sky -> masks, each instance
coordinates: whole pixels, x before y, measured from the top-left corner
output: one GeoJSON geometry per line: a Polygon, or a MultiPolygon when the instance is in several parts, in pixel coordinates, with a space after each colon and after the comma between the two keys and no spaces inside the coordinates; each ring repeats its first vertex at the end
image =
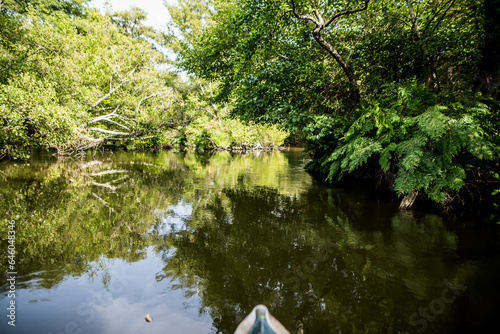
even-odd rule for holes
{"type": "MultiPolygon", "coordinates": [[[[167,9],[163,4],[164,0],[92,0],[91,5],[99,9],[104,12],[106,2],[110,4],[112,8],[112,11],[122,11],[130,9],[131,6],[136,6],[141,8],[147,12],[148,16],[145,24],[160,30],[164,30],[165,25],[169,21],[170,17],[167,9]]],[[[166,0],[170,3],[175,3],[177,0],[166,0]]]]}

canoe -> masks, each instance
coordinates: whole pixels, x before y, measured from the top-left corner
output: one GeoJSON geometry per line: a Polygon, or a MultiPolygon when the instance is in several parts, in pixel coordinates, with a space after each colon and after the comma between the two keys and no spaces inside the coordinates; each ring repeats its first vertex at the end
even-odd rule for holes
{"type": "Polygon", "coordinates": [[[234,334],[290,334],[288,330],[275,318],[271,315],[266,306],[262,305],[257,305],[251,312],[238,326],[234,334]]]}

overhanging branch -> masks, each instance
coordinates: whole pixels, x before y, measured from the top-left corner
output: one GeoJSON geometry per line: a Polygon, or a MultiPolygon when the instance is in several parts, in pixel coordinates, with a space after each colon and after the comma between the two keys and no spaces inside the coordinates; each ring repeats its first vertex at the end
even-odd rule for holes
{"type": "Polygon", "coordinates": [[[92,103],[91,108],[95,108],[105,100],[109,98],[115,91],[125,84],[128,80],[127,78],[132,76],[133,74],[137,69],[137,67],[133,68],[131,71],[127,76],[126,78],[122,79],[119,85],[117,86],[112,87],[113,80],[113,76],[111,76],[110,81],[110,88],[109,92],[98,100],[93,104],[92,103]]]}
{"type": "Polygon", "coordinates": [[[316,24],[316,25],[320,25],[320,22],[315,19],[311,16],[310,15],[301,13],[297,11],[296,6],[294,0],[291,0],[292,7],[292,11],[297,18],[299,19],[303,19],[308,20],[316,24]]]}
{"type": "Polygon", "coordinates": [[[97,128],[91,127],[93,128],[88,128],[88,130],[94,131],[107,134],[114,135],[125,136],[129,136],[133,135],[133,133],[125,132],[121,132],[117,131],[107,130],[99,128],[97,128]]]}
{"type": "Polygon", "coordinates": [[[331,17],[323,27],[323,29],[327,27],[333,22],[339,18],[339,17],[355,13],[366,10],[368,8],[369,0],[365,0],[365,2],[364,7],[351,10],[347,10],[336,14],[331,17]]]}

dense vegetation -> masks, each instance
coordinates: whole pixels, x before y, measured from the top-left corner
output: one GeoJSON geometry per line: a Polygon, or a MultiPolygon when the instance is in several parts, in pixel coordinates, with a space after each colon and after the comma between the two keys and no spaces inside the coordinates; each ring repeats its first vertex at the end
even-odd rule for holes
{"type": "Polygon", "coordinates": [[[176,74],[166,70],[166,57],[159,50],[160,33],[144,25],[145,13],[140,8],[104,15],[85,6],[86,1],[39,0],[26,2],[6,1],[0,6],[0,158],[6,157],[26,159],[34,148],[52,149],[59,155],[72,154],[105,145],[118,146],[162,146],[174,144],[223,148],[274,147],[282,144],[287,134],[273,126],[249,125],[226,119],[224,112],[213,112],[203,95],[211,90],[211,84],[194,80],[183,82],[176,74]],[[244,134],[248,127],[249,135],[244,134]]]}
{"type": "Polygon", "coordinates": [[[284,0],[179,0],[176,5],[167,5],[171,18],[170,31],[160,32],[144,25],[146,13],[135,7],[128,11],[103,14],[89,8],[87,0],[54,0],[18,1],[3,1],[0,10],[0,108],[1,112],[0,157],[27,158],[33,148],[50,148],[59,154],[70,154],[102,146],[143,147],[175,145],[212,149],[239,149],[275,147],[282,144],[286,137],[303,140],[313,157],[308,170],[331,182],[347,182],[355,178],[368,180],[402,198],[401,207],[411,207],[416,198],[432,200],[449,208],[468,200],[494,202],[499,187],[500,117],[499,53],[500,43],[500,0],[455,0],[397,1],[375,0],[340,1],[284,0]],[[194,75],[185,80],[170,69],[172,63],[165,55],[165,49],[176,54],[175,65],[194,75]]]}
{"type": "Polygon", "coordinates": [[[429,199],[447,206],[494,193],[499,180],[499,80],[499,27],[500,0],[372,1],[248,0],[219,1],[179,0],[179,8],[206,8],[211,13],[203,31],[187,33],[180,41],[180,65],[202,78],[219,83],[219,92],[214,101],[232,103],[231,114],[245,120],[279,125],[294,134],[302,134],[314,157],[310,170],[333,182],[355,177],[376,181],[402,198],[402,207],[410,207],[417,197],[429,199]]]}

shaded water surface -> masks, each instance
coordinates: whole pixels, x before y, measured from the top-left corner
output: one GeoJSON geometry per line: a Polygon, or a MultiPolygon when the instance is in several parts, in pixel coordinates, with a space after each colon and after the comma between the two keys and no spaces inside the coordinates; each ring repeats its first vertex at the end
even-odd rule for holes
{"type": "Polygon", "coordinates": [[[7,240],[8,222],[16,221],[15,298],[9,298],[10,285],[4,275],[0,287],[0,333],[232,333],[237,325],[256,304],[263,303],[293,333],[448,333],[484,331],[492,324],[497,329],[496,319],[499,309],[500,232],[496,227],[473,227],[466,221],[448,222],[440,216],[416,212],[401,212],[392,204],[382,203],[359,191],[340,190],[321,185],[303,170],[307,157],[301,150],[232,156],[223,152],[205,156],[170,152],[123,153],[90,155],[84,160],[60,160],[41,155],[27,164],[7,162],[0,164],[0,267],[3,273],[10,272],[7,240]],[[15,303],[15,328],[8,324],[7,309],[13,299],[15,303]],[[143,318],[149,312],[154,321],[148,324],[143,318]]]}

